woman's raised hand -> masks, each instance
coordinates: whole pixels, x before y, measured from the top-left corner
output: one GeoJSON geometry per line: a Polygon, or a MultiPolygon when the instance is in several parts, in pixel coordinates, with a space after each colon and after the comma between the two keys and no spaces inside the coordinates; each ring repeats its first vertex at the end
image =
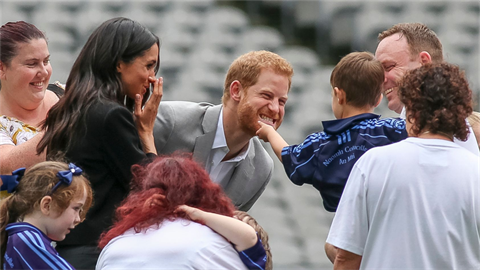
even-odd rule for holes
{"type": "Polygon", "coordinates": [[[135,106],[134,110],[135,120],[140,139],[145,153],[152,153],[157,154],[154,142],[153,131],[155,121],[158,110],[158,107],[163,95],[163,78],[161,77],[157,79],[153,77],[148,78],[153,85],[153,91],[150,96],[149,100],[146,102],[144,107],[142,109],[142,101],[143,97],[138,93],[135,97],[135,106]]]}

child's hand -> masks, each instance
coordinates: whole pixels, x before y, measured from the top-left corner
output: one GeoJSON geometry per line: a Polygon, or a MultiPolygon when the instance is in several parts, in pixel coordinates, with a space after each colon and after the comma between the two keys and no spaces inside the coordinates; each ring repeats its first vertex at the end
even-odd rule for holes
{"type": "Polygon", "coordinates": [[[269,134],[273,131],[275,131],[275,129],[271,126],[264,123],[260,121],[258,121],[260,128],[257,130],[256,135],[261,139],[266,142],[269,142],[268,137],[269,134]]]}
{"type": "Polygon", "coordinates": [[[202,220],[202,216],[204,212],[204,211],[201,210],[190,206],[185,205],[181,205],[180,207],[179,205],[175,211],[176,212],[184,212],[191,220],[196,221],[200,221],[202,220]]]}

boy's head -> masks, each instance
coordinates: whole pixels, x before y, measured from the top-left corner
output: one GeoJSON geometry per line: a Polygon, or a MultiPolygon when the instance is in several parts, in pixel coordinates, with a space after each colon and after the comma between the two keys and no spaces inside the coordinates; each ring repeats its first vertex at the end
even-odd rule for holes
{"type": "Polygon", "coordinates": [[[272,260],[272,256],[269,245],[268,240],[268,235],[266,231],[257,223],[257,221],[246,212],[238,210],[234,212],[236,218],[246,223],[252,227],[254,228],[254,229],[257,233],[261,241],[266,253],[267,257],[265,268],[267,270],[271,270],[273,269],[272,260]]]}
{"type": "MultiPolygon", "coordinates": [[[[382,64],[374,58],[374,55],[368,52],[352,52],[341,59],[339,63],[334,68],[331,75],[330,81],[333,91],[332,107],[336,101],[341,105],[349,105],[358,108],[373,109],[378,105],[381,99],[382,84],[384,80],[384,70],[382,64]],[[343,91],[343,96],[339,97],[338,93],[343,91]]],[[[336,115],[337,118],[343,118],[336,115]]]]}

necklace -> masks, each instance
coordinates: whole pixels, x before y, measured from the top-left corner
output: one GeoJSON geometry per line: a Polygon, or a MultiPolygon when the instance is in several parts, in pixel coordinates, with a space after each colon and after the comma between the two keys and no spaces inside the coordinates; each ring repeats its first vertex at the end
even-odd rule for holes
{"type": "Polygon", "coordinates": [[[427,134],[436,135],[440,135],[444,137],[448,138],[448,140],[453,141],[453,134],[449,134],[444,132],[438,131],[434,133],[433,133],[429,131],[426,131],[422,132],[417,136],[420,137],[420,135],[427,134]]]}

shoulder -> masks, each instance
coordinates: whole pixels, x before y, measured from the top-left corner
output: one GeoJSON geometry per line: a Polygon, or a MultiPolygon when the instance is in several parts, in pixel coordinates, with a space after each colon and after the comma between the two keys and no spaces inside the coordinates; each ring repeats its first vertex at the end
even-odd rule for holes
{"type": "Polygon", "coordinates": [[[48,89],[45,92],[44,101],[46,109],[48,110],[59,101],[59,97],[53,92],[48,89]]]}
{"type": "Polygon", "coordinates": [[[200,103],[184,101],[162,101],[159,106],[159,113],[157,114],[161,114],[161,112],[165,112],[170,113],[175,115],[196,114],[203,113],[208,109],[212,107],[215,107],[215,105],[208,103],[204,102],[200,103]]]}

